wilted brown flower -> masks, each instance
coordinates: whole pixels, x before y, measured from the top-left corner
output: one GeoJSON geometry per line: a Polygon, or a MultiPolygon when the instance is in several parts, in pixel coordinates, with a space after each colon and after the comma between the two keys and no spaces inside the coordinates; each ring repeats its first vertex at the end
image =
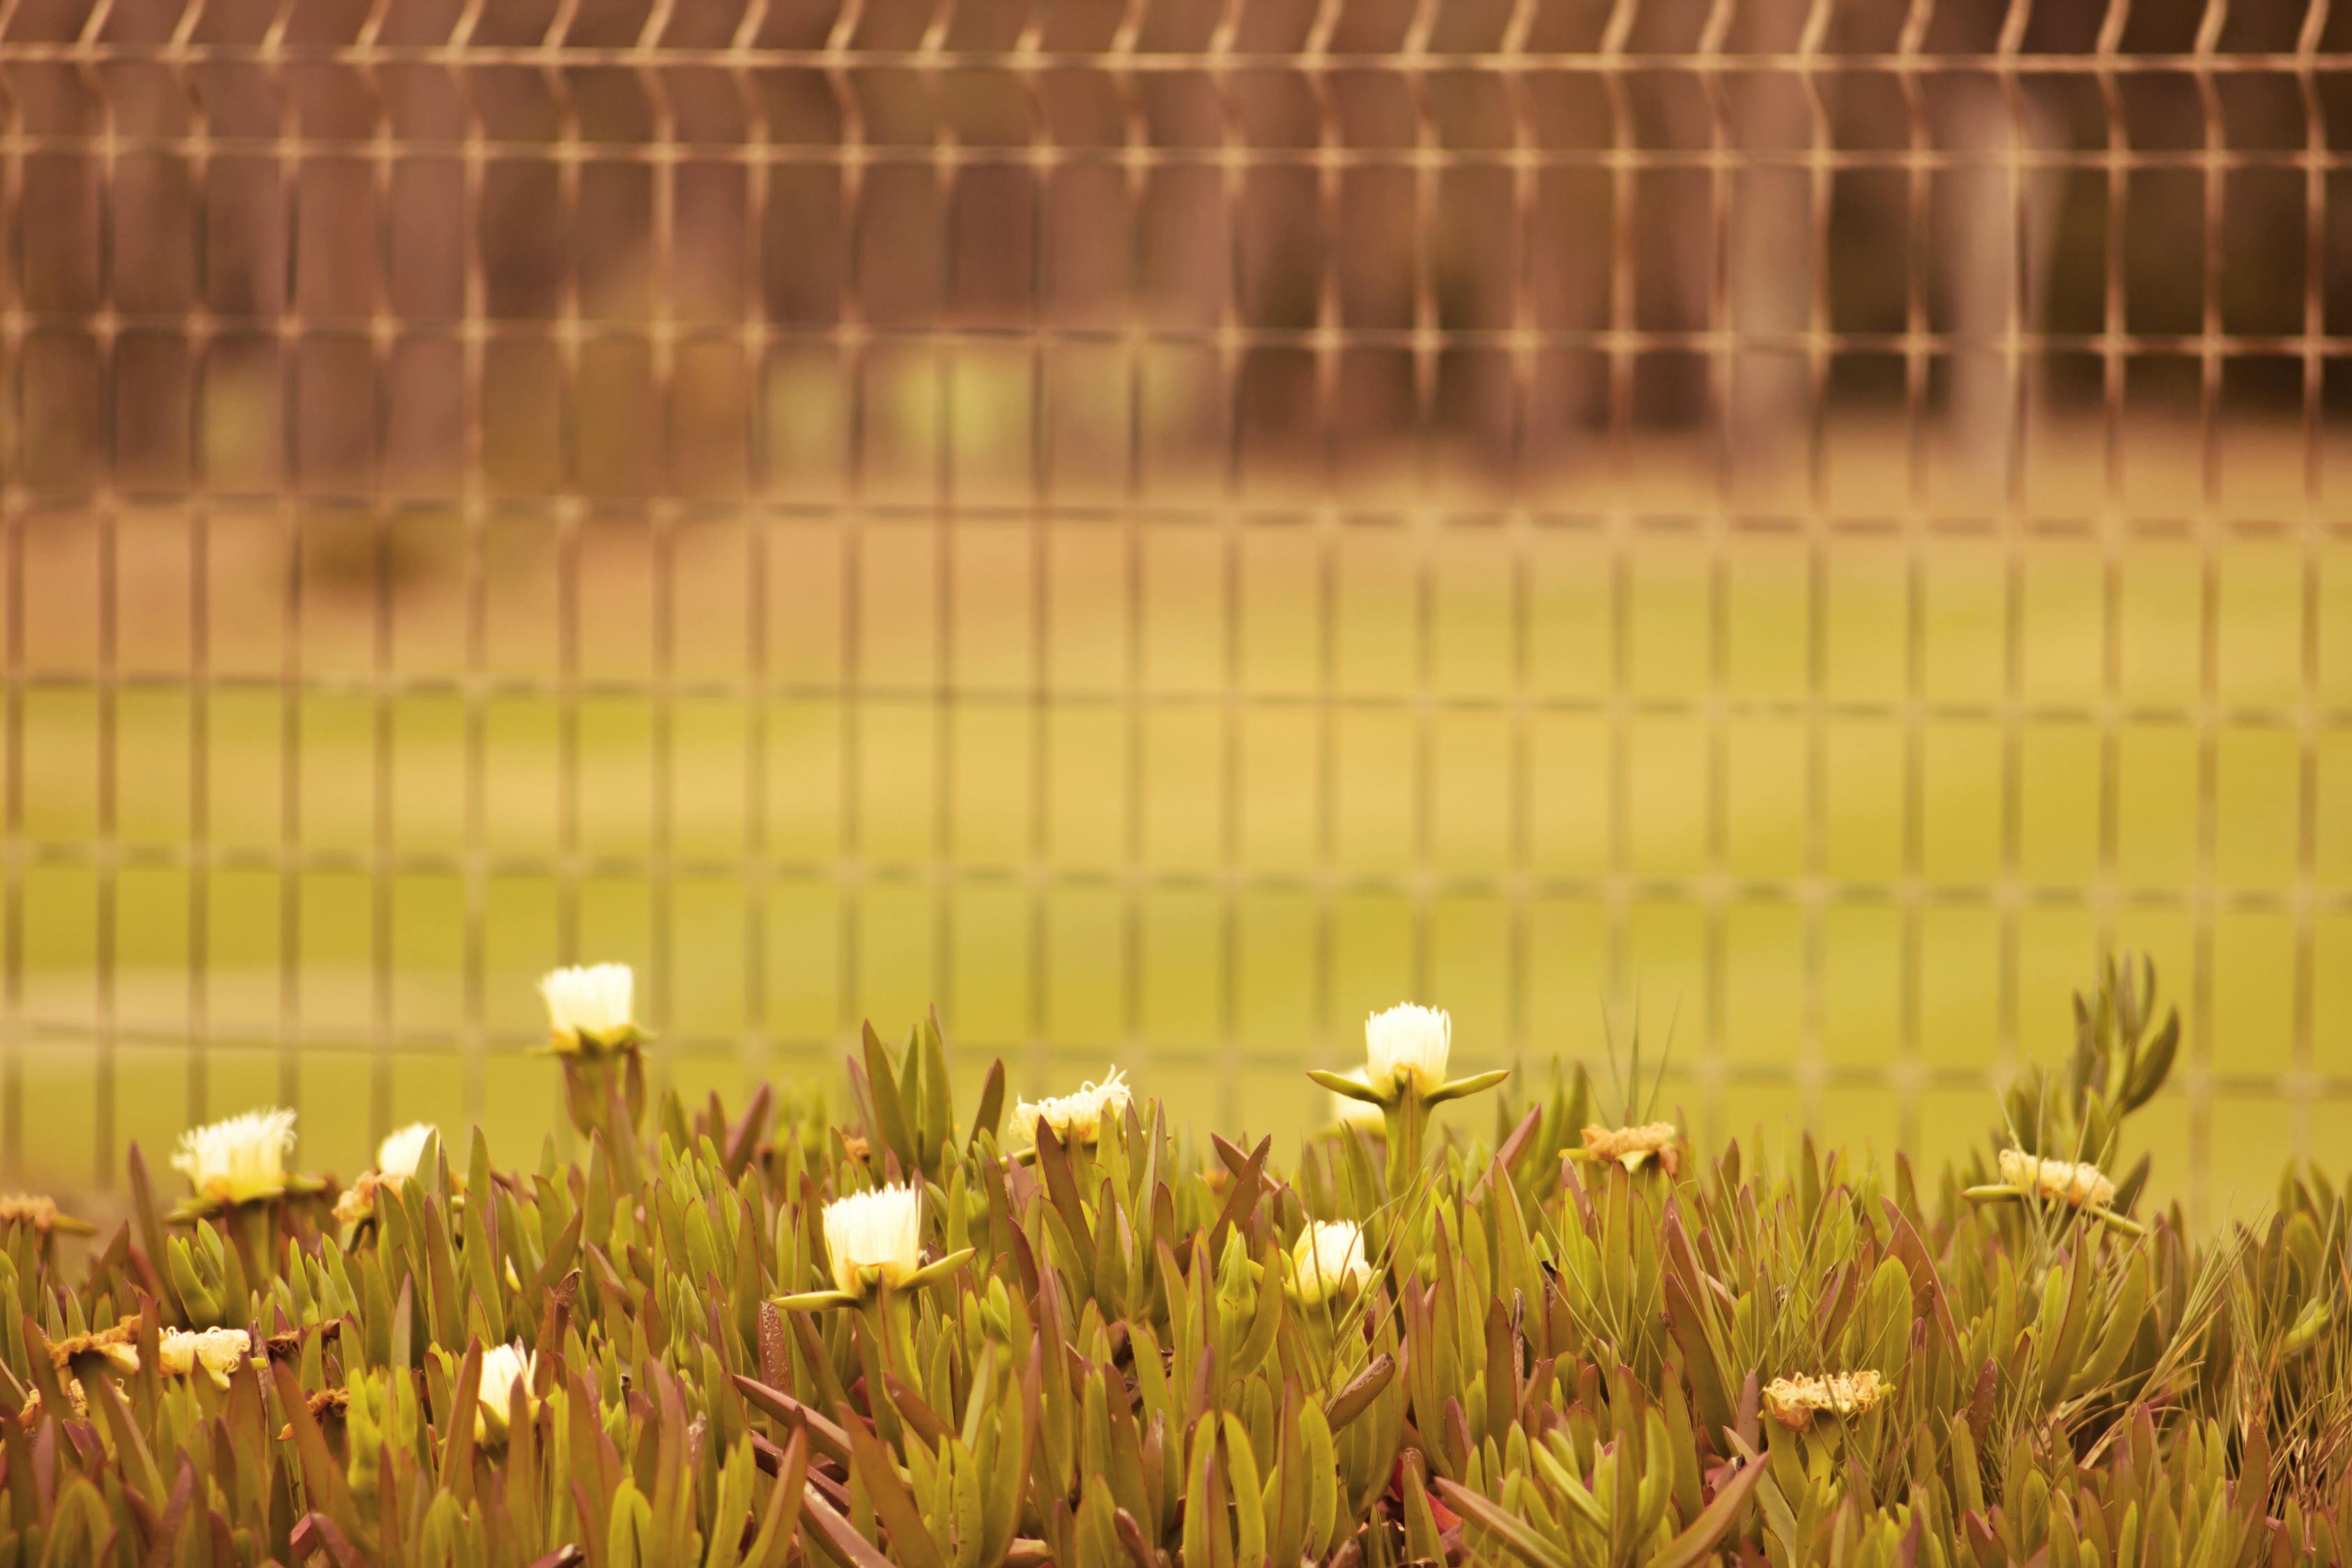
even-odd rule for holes
{"type": "Polygon", "coordinates": [[[43,1233],[50,1232],[58,1219],[58,1211],[53,1199],[46,1196],[17,1194],[0,1196],[0,1225],[27,1225],[43,1233]]]}
{"type": "Polygon", "coordinates": [[[78,1357],[98,1353],[118,1371],[128,1373],[136,1371],[139,1365],[136,1345],[140,1318],[133,1314],[121,1317],[114,1325],[105,1329],[66,1336],[50,1343],[52,1362],[61,1373],[78,1357]]]}
{"type": "Polygon", "coordinates": [[[1819,1413],[1844,1416],[1863,1414],[1876,1405],[1892,1389],[1875,1370],[1824,1375],[1777,1378],[1762,1391],[1765,1405],[1773,1420],[1794,1432],[1807,1430],[1819,1413]]]}
{"type": "Polygon", "coordinates": [[[2111,1206],[2116,1193],[2116,1185],[2092,1163],[2037,1158],[2020,1150],[2000,1150],[1997,1162],[2002,1182],[2023,1192],[2033,1193],[2048,1201],[2062,1202],[2074,1206],[2103,1209],[2111,1206]]]}
{"type": "Polygon", "coordinates": [[[1581,1137],[1587,1153],[1596,1160],[1616,1162],[1629,1171],[1637,1171],[1643,1162],[1654,1158],[1668,1176],[1677,1173],[1678,1152],[1675,1141],[1676,1130],[1673,1123],[1661,1121],[1611,1130],[1591,1124],[1582,1129],[1581,1137]]]}

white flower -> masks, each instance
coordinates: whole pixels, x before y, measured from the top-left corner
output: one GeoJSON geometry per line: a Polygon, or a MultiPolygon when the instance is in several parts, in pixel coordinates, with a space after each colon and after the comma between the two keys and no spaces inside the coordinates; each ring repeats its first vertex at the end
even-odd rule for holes
{"type": "Polygon", "coordinates": [[[246,1331],[229,1328],[215,1328],[195,1332],[173,1329],[163,1331],[159,1343],[159,1367],[163,1373],[178,1376],[190,1375],[200,1364],[218,1385],[226,1386],[229,1377],[250,1355],[250,1339],[246,1331]]]}
{"type": "Polygon", "coordinates": [[[1371,1016],[1366,1024],[1367,1080],[1375,1089],[1388,1094],[1409,1086],[1424,1095],[1444,1083],[1451,1041],[1451,1018],[1445,1011],[1405,1004],[1371,1016]]]}
{"type": "Polygon", "coordinates": [[[1293,1248],[1294,1276],[1291,1288],[1302,1301],[1312,1306],[1350,1287],[1360,1289],[1370,1280],[1370,1269],[1366,1259],[1361,1229],[1354,1223],[1309,1221],[1293,1248]]]}
{"type": "Polygon", "coordinates": [[[634,977],[630,966],[619,963],[557,969],[543,977],[539,985],[549,1010],[551,1031],[559,1049],[624,1046],[634,1040],[636,1030],[632,1016],[634,977]]]}
{"type": "Polygon", "coordinates": [[[1034,1139],[1035,1125],[1042,1120],[1065,1143],[1093,1144],[1099,1141],[1104,1125],[1126,1111],[1132,1095],[1118,1068],[1113,1068],[1100,1085],[1089,1080],[1070,1095],[1015,1102],[1013,1131],[1023,1140],[1034,1139]]]}
{"type": "Polygon", "coordinates": [[[2098,1209],[2110,1207],[2116,1195],[2116,1185],[2093,1164],[2036,1158],[2017,1149],[2000,1150],[1997,1161],[2002,1183],[2024,1192],[2036,1193],[2043,1199],[2098,1209]]]}
{"type": "Polygon", "coordinates": [[[416,1121],[384,1137],[379,1146],[375,1166],[380,1175],[390,1178],[405,1178],[415,1176],[427,1143],[436,1133],[436,1128],[431,1123],[416,1121]]]}
{"type": "MultiPolygon", "coordinates": [[[[1330,1093],[1333,1120],[1341,1126],[1355,1126],[1376,1131],[1385,1131],[1386,1120],[1381,1107],[1332,1089],[1330,1093]]],[[[1360,1067],[1349,1069],[1340,1075],[1350,1081],[1370,1086],[1366,1069],[1360,1067]]]]}
{"type": "Polygon", "coordinates": [[[288,1185],[285,1158],[294,1145],[296,1114],[292,1110],[276,1109],[265,1111],[251,1111],[184,1132],[171,1165],[187,1175],[198,1196],[217,1202],[236,1203],[282,1194],[288,1185]]]}
{"type": "Polygon", "coordinates": [[[509,1419],[512,1391],[520,1381],[529,1400],[529,1387],[535,1374],[535,1355],[527,1352],[520,1343],[488,1346],[482,1353],[478,1387],[477,1440],[486,1440],[491,1429],[503,1433],[509,1419]]]}
{"type": "Polygon", "coordinates": [[[877,1270],[882,1284],[898,1285],[919,1269],[923,1194],[914,1186],[888,1186],[842,1197],[827,1205],[823,1216],[826,1247],[836,1289],[851,1294],[863,1294],[863,1281],[868,1270],[877,1270]]]}

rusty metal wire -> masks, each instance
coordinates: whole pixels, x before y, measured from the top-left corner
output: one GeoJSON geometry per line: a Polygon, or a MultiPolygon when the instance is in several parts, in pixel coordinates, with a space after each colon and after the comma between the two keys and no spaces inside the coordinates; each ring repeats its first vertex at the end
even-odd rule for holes
{"type": "Polygon", "coordinates": [[[1557,1047],[1544,973],[1562,919],[1601,947],[1612,985],[1643,971],[1645,943],[1691,930],[1691,1046],[1678,1078],[1709,1129],[1740,1121],[1731,1088],[1778,1086],[1808,1120],[1845,1089],[1918,1142],[1938,1090],[1974,1090],[2018,1061],[2044,914],[2087,921],[2095,946],[2158,936],[2184,999],[2190,1057],[2181,1100],[2194,1204],[2216,1179],[2217,1107],[2285,1117],[2298,1150],[2315,1110],[2352,1098],[2322,983],[2352,936],[2343,857],[2352,709],[2336,621],[2352,531],[2330,502],[2351,338],[2352,25],[2327,0],[468,0],[296,6],[216,0],[0,0],[0,527],[5,527],[5,952],[0,952],[0,1159],[14,1177],[55,1092],[26,1074],[36,1049],[80,1052],[91,1091],[89,1181],[110,1183],[126,1134],[125,1075],[182,1061],[190,1115],[219,1100],[222,887],[274,888],[275,1003],[263,1041],[290,1103],[325,1062],[363,1063],[367,1122],[394,1121],[404,1062],[461,1074],[463,1108],[491,1103],[493,1068],[533,1035],[492,996],[512,968],[598,955],[597,899],[640,896],[648,1016],[672,1068],[764,1067],[853,1040],[877,991],[936,995],[953,1026],[976,964],[1018,967],[1018,1006],[963,1033],[1045,1079],[1066,1060],[1147,1058],[1208,1070],[1213,1106],[1237,1122],[1271,1069],[1340,1056],[1373,950],[1402,956],[1389,986],[1434,995],[1475,973],[1501,1000],[1497,1057],[1557,1047]],[[2292,678],[2252,690],[2232,676],[2232,552],[2292,552],[2292,678]],[[2234,921],[2285,933],[2291,1046],[2243,1066],[2222,1036],[2234,921]],[[2194,852],[2168,871],[2126,863],[2135,748],[2149,734],[2186,737],[2194,852]],[[1892,931],[1894,1038],[1835,1051],[1834,926],[1883,915],[1892,931]],[[2096,679],[2061,690],[2042,679],[2031,600],[2053,551],[2085,552],[2096,679]],[[2028,843],[2032,746],[2087,736],[2091,846],[2054,873],[2028,843]],[[1930,957],[1940,911],[1990,923],[1983,960],[1939,959],[1996,1001],[1978,1061],[1933,1058],[1930,957]],[[2126,667],[2135,584],[2147,562],[2192,564],[2194,658],[2153,690],[2126,667]],[[1733,993],[1749,917],[1793,920],[1798,1018],[1788,1049],[1742,1045],[1754,1023],[1733,993]],[[1751,679],[1739,628],[1763,550],[1794,551],[1802,614],[1789,635],[1800,674],[1778,691],[1751,679]],[[320,888],[362,887],[364,1005],[319,1016],[306,942],[320,888]],[[455,888],[456,1003],[413,1021],[402,999],[412,884],[455,888]],[[1943,865],[1933,845],[1957,810],[1937,792],[1949,735],[1995,753],[1992,864],[1943,865]],[[1885,864],[1848,864],[1835,757],[1858,734],[1892,737],[1876,805],[1899,825],[1885,864]],[[1990,563],[1986,679],[1957,689],[1936,668],[1938,575],[1990,563]],[[1745,848],[1737,818],[1754,744],[1788,744],[1803,805],[1791,854],[1745,848]],[[1259,921],[1297,909],[1308,981],[1294,1024],[1268,1029],[1244,995],[1259,921]],[[1150,994],[1155,921],[1204,910],[1204,1022],[1176,1026],[1150,994]],[[1440,625],[1463,562],[1496,562],[1494,679],[1464,681],[1440,625]],[[1391,782],[1406,797],[1384,847],[1366,855],[1345,800],[1368,726],[1402,726],[1391,782]],[[1551,752],[1570,732],[1592,747],[1592,857],[1569,865],[1548,841],[1551,752]],[[169,1016],[124,1015],[121,932],[168,924],[185,1000],[169,1016]],[[454,832],[404,816],[423,715],[455,711],[454,832]],[[788,994],[781,898],[829,900],[823,1017],[788,994]],[[1646,747],[1695,737],[1694,847],[1662,850],[1642,826],[1664,777],[1646,747]],[[616,764],[597,726],[644,713],[642,831],[614,833],[591,799],[616,764]],[[553,729],[549,820],[520,822],[499,735],[515,713],[553,729]],[[1845,642],[1831,586],[1860,561],[1895,562],[1882,647],[1845,642]],[[1092,925],[1108,1016],[1059,1017],[1055,954],[1092,925]],[[2224,791],[2239,742],[2291,747],[2291,799],[2224,791]],[[175,703],[184,784],[159,816],[139,724],[175,703]],[[501,900],[551,889],[551,941],[531,961],[500,952],[501,900]],[[1498,735],[1499,793],[1464,806],[1447,755],[1465,735],[1498,735]],[[739,995],[718,1025],[679,995],[713,930],[739,995]],[[2290,814],[2292,854],[2243,874],[2225,820],[2290,814]],[[698,726],[723,712],[732,827],[714,847],[698,726]],[[1382,626],[1399,652],[1368,679],[1357,595],[1391,573],[1382,626]],[[2233,488],[2245,429],[2293,468],[2258,497],[2233,488]],[[322,775],[310,758],[346,706],[362,717],[354,766],[322,775]],[[1591,668],[1566,680],[1543,661],[1566,616],[1589,619],[1591,668]],[[823,754],[821,841],[777,805],[823,754]],[[1074,855],[1073,792],[1104,798],[1111,846],[1074,855]],[[1168,837],[1162,775],[1180,771],[1206,832],[1168,837]],[[1301,758],[1302,798],[1269,808],[1267,754],[1301,758]],[[1304,626],[1295,679],[1263,674],[1261,648],[1304,626]],[[1657,637],[1696,649],[1688,679],[1648,673],[1657,637]],[[975,827],[971,803],[1009,790],[1017,828],[975,827]],[[1696,587],[1662,611],[1648,584],[1693,560],[1696,587]],[[418,631],[416,573],[438,574],[443,611],[418,631]],[[692,890],[724,885],[739,912],[714,928],[692,890]],[[64,888],[86,943],[43,934],[64,888]],[[1497,849],[1461,849],[1468,816],[1497,816],[1497,849]],[[1198,557],[1199,592],[1174,595],[1167,562],[1198,557]],[[268,730],[266,791],[236,737],[268,730]],[[273,793],[265,837],[224,826],[273,793]],[[1263,595],[1264,552],[1291,563],[1289,586],[1263,595]],[[1858,438],[1879,455],[1866,484],[1841,455],[1858,438]],[[889,805],[892,774],[919,771],[915,804],[889,805]]]}

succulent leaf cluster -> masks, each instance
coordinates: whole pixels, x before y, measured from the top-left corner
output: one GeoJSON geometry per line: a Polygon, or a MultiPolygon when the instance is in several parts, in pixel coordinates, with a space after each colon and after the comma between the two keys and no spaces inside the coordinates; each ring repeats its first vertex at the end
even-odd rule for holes
{"type": "Polygon", "coordinates": [[[960,1105],[935,1017],[896,1044],[866,1031],[837,1121],[810,1095],[762,1087],[740,1110],[643,1093],[635,1028],[622,1016],[561,1059],[586,1153],[502,1166],[485,1140],[410,1129],[346,1186],[282,1169],[176,1204],[132,1152],[131,1219],[89,1237],[37,1199],[0,1203],[0,1563],[275,1563],[906,1568],[1255,1568],[1493,1565],[2352,1563],[2352,1355],[2343,1333],[2346,1195],[2317,1172],[2289,1171],[2265,1225],[2192,1236],[2178,1212],[2142,1212],[2145,1172],[2108,1181],[2134,1114],[2162,1089],[2178,1028],[2155,1021],[2152,976],[2121,964],[2078,1007],[2081,1045],[2064,1071],[2020,1084],[1969,1166],[1924,1176],[1900,1155],[1884,1171],[1801,1140],[1784,1160],[1734,1143],[1703,1153],[1644,1107],[1599,1121],[1580,1067],[1536,1088],[1446,1075],[1441,1048],[1327,1089],[1382,1113],[1310,1131],[1297,1149],[1180,1133],[1144,1081],[1010,1109],[1002,1063],[960,1105]]]}

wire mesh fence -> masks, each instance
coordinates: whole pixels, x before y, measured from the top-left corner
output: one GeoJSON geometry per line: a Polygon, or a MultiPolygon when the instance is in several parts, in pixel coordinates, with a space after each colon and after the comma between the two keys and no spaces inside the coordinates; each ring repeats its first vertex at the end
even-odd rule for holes
{"type": "Polygon", "coordinates": [[[530,979],[557,961],[631,959],[667,1075],[698,1089],[813,1063],[936,1000],[954,1038],[1040,1084],[1119,1060],[1216,1125],[1297,1125],[1317,1112],[1297,1068],[1349,1059],[1362,1012],[1408,994],[1453,1007],[1465,1056],[1531,1062],[1673,1037],[1666,1093],[1711,1135],[1788,1119],[1938,1153],[1981,1130],[1999,1074],[2068,1037],[2064,993],[2118,944],[2153,951],[2185,1014],[2188,1066],[2161,1118],[2175,1183],[2202,1211],[2287,1142],[2324,1152],[2352,1121],[2352,528],[2346,525],[2352,22],[2328,5],[1811,0],[982,0],[365,5],[0,3],[0,426],[5,457],[5,861],[0,1157],[13,1178],[108,1185],[128,1142],[275,1097],[330,1163],[410,1116],[551,1126],[530,979]]]}

